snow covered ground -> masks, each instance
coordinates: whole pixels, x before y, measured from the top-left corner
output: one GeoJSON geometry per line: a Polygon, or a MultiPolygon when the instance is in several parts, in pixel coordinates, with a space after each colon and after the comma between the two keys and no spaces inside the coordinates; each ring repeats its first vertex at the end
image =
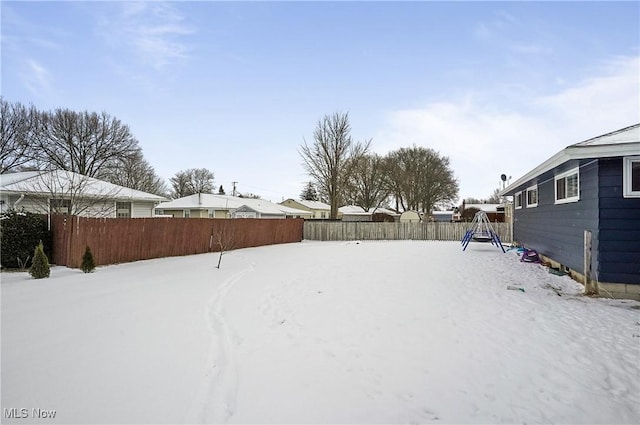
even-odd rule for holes
{"type": "Polygon", "coordinates": [[[214,267],[218,253],[162,259],[104,267],[91,274],[60,267],[53,268],[51,279],[33,280],[25,272],[1,274],[2,361],[1,394],[4,423],[469,423],[547,424],[552,423],[640,423],[640,302],[592,299],[578,295],[583,288],[568,277],[552,276],[542,265],[521,263],[514,250],[505,254],[489,244],[472,243],[465,253],[457,242],[307,242],[239,250],[224,255],[220,271],[214,267]],[[525,291],[507,290],[508,285],[520,286],[525,291]],[[37,419],[43,413],[54,418],[37,419]]]}

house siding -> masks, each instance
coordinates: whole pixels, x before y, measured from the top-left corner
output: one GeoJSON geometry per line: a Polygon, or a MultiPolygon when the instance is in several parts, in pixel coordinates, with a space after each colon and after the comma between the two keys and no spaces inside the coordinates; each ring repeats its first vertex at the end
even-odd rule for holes
{"type": "MultiPolygon", "coordinates": [[[[593,252],[597,252],[598,242],[598,162],[591,160],[570,161],[522,185],[515,192],[537,184],[538,188],[538,203],[536,207],[526,208],[526,195],[523,199],[523,207],[514,211],[514,239],[526,247],[531,248],[569,268],[580,271],[583,269],[584,255],[583,249],[584,241],[584,231],[589,229],[592,233],[593,252]],[[555,176],[576,167],[579,166],[579,201],[562,204],[555,204],[555,176]]],[[[594,254],[592,267],[595,271],[597,267],[598,258],[594,254]]]]}
{"type": "Polygon", "coordinates": [[[306,206],[300,203],[290,199],[287,199],[279,204],[292,208],[299,209],[304,211],[308,211],[312,214],[311,218],[316,219],[328,219],[330,215],[330,209],[323,210],[313,209],[306,206]]]}
{"type": "Polygon", "coordinates": [[[599,238],[599,249],[598,280],[604,282],[640,284],[640,198],[624,198],[622,189],[623,179],[623,158],[600,159],[599,165],[600,223],[599,238]]]}
{"type": "Polygon", "coordinates": [[[156,203],[152,202],[132,202],[131,209],[131,216],[134,218],[147,218],[153,216],[153,209],[156,203]]]}

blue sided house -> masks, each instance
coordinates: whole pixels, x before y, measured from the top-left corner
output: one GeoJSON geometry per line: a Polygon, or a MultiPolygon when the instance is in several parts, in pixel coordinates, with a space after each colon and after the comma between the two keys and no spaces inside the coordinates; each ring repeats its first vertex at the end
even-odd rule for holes
{"type": "Polygon", "coordinates": [[[590,275],[590,285],[599,295],[640,300],[640,123],[619,130],[568,146],[504,189],[500,194],[513,197],[513,209],[512,213],[514,240],[526,248],[534,249],[546,259],[568,271],[575,278],[583,282],[585,274],[590,275]],[[585,230],[590,232],[591,242],[585,244],[585,230]],[[584,260],[591,257],[590,265],[584,260]]]}

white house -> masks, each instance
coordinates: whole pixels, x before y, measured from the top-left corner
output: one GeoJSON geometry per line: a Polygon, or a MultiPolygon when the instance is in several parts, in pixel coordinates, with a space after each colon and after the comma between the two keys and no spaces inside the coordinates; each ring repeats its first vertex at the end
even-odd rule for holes
{"type": "Polygon", "coordinates": [[[339,212],[338,216],[343,221],[373,221],[375,214],[387,216],[385,219],[396,221],[399,221],[400,214],[392,210],[383,207],[371,208],[368,211],[359,206],[353,205],[347,205],[339,208],[338,211],[339,212]]]}
{"type": "Polygon", "coordinates": [[[164,197],[113,184],[105,181],[64,170],[34,171],[0,174],[0,208],[2,212],[12,208],[23,208],[29,212],[42,214],[55,213],[70,214],[89,217],[128,217],[132,218],[141,217],[152,217],[155,205],[168,199],[164,197]]]}
{"type": "Polygon", "coordinates": [[[284,206],[260,199],[234,197],[229,195],[223,195],[199,193],[159,204],[155,209],[156,215],[189,218],[276,218],[280,219],[289,218],[312,218],[311,212],[284,206]]]}

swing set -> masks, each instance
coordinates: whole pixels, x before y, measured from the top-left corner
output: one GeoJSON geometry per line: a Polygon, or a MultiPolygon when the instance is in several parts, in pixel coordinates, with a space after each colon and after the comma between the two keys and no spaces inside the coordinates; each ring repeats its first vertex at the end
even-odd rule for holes
{"type": "Polygon", "coordinates": [[[485,211],[478,211],[475,215],[468,230],[466,232],[461,242],[463,247],[464,252],[471,240],[482,242],[490,242],[504,252],[506,252],[497,234],[494,230],[489,220],[485,211]]]}

